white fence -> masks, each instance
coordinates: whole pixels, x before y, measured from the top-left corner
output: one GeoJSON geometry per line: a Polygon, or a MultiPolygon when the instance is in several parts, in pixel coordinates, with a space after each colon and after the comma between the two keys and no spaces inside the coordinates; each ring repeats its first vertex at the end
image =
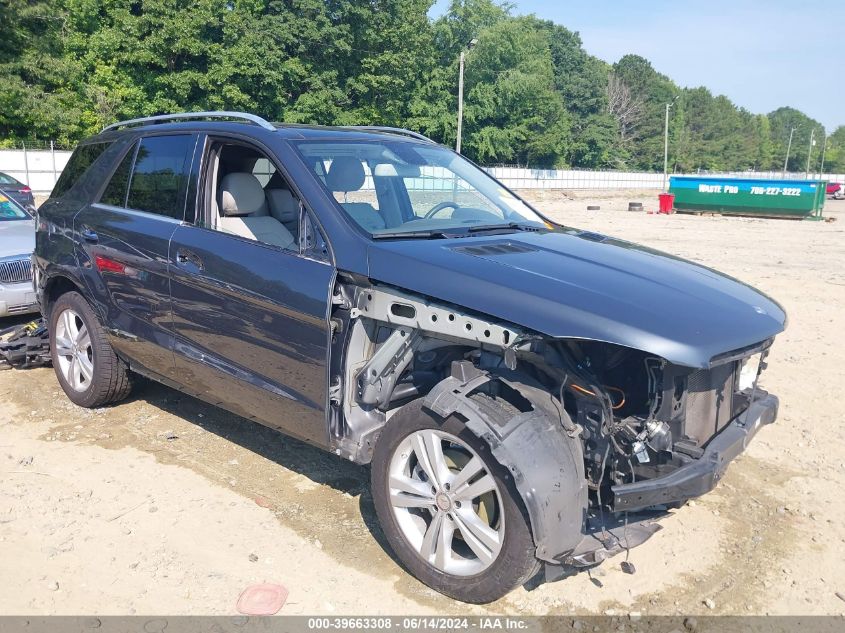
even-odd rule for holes
{"type": "MultiPolygon", "coordinates": [[[[551,170],[501,166],[486,168],[488,172],[512,189],[661,189],[663,185],[663,174],[650,172],[601,171],[581,170],[551,170]]],[[[781,172],[758,172],[747,171],[741,172],[703,173],[675,174],[674,175],[748,178],[761,179],[805,179],[806,173],[788,173],[784,176],[781,172]]],[[[816,174],[810,173],[808,178],[817,178],[841,183],[845,181],[845,174],[816,174]]]]}
{"type": "MultiPolygon", "coordinates": [[[[505,166],[488,167],[487,171],[500,180],[508,187],[514,189],[660,189],[663,185],[663,177],[661,173],[643,172],[536,169],[505,166]]],[[[0,150],[0,171],[5,173],[30,186],[37,194],[49,194],[72,152],[56,150],[15,150],[0,150]]],[[[705,175],[726,177],[738,177],[768,179],[782,179],[782,172],[723,172],[705,175]]],[[[845,174],[816,174],[810,174],[811,178],[820,177],[826,180],[845,183],[845,174]]],[[[805,173],[786,174],[786,178],[804,179],[805,173]]],[[[702,175],[706,174],[682,174],[687,175],[702,175]]]]}
{"type": "Polygon", "coordinates": [[[49,150],[6,150],[0,149],[0,171],[7,174],[28,185],[36,193],[49,194],[71,155],[71,151],[49,150]]]}

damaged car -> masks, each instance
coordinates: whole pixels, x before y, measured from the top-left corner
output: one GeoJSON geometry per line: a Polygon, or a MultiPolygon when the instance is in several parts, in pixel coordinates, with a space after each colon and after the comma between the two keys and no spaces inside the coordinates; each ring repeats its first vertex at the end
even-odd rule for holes
{"type": "Polygon", "coordinates": [[[618,239],[553,223],[471,161],[413,132],[394,128],[275,125],[251,114],[212,112],[160,116],[117,123],[78,146],[48,201],[39,209],[34,264],[39,304],[48,322],[52,358],[59,383],[72,402],[89,408],[117,402],[129,395],[135,375],[145,376],[370,468],[373,502],[387,542],[408,571],[438,592],[471,603],[491,602],[540,573],[553,580],[573,567],[589,567],[646,539],[659,527],[654,516],[711,490],[760,429],[775,420],[779,401],[759,384],[771,345],[786,323],[784,309],[764,294],[714,270],[618,239]]]}

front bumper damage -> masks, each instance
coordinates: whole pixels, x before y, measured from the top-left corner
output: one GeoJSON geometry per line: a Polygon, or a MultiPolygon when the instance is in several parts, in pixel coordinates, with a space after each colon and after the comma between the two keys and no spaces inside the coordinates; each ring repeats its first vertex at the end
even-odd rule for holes
{"type": "MultiPolygon", "coordinates": [[[[589,567],[600,563],[606,559],[643,543],[662,528],[656,521],[666,513],[654,507],[681,502],[702,495],[712,490],[724,474],[730,462],[743,452],[760,428],[776,421],[779,403],[777,396],[758,391],[749,407],[709,441],[702,456],[679,468],[670,474],[659,478],[612,487],[614,515],[608,517],[592,514],[585,523],[585,533],[580,544],[560,562],[576,567],[589,567]]],[[[547,580],[562,576],[562,569],[546,566],[547,580]]]]}
{"type": "Polygon", "coordinates": [[[567,574],[567,568],[593,566],[614,555],[642,544],[661,528],[657,520],[666,514],[666,505],[702,495],[715,487],[730,462],[743,451],[760,428],[776,420],[779,399],[761,390],[756,391],[749,406],[708,441],[698,459],[690,457],[688,462],[666,475],[629,484],[613,486],[610,504],[602,510],[588,503],[583,453],[578,429],[570,428],[568,418],[541,405],[549,401],[539,397],[541,390],[501,369],[497,375],[475,369],[469,362],[455,362],[451,377],[440,382],[426,397],[425,406],[443,417],[456,414],[463,418],[469,429],[488,444],[494,456],[510,473],[528,511],[535,541],[537,558],[545,563],[547,581],[567,574]],[[478,402],[468,396],[490,380],[502,381],[537,405],[534,410],[514,415],[498,410],[484,410],[478,402]]]}
{"type": "Polygon", "coordinates": [[[636,511],[652,506],[679,502],[703,495],[714,488],[723,475],[729,463],[743,452],[760,428],[775,421],[778,409],[778,397],[764,392],[758,394],[753,403],[730,424],[709,441],[701,458],[693,460],[664,477],[612,487],[614,511],[636,511]]]}

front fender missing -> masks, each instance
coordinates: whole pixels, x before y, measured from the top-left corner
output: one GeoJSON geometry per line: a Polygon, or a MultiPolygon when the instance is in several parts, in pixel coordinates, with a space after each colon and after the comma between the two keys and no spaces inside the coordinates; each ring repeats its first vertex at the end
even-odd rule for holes
{"type": "Polygon", "coordinates": [[[535,406],[534,410],[509,417],[500,411],[468,396],[494,377],[485,372],[479,373],[466,381],[453,376],[440,381],[424,400],[424,406],[444,418],[455,413],[463,418],[468,428],[490,446],[492,454],[510,473],[528,511],[538,559],[559,564],[561,556],[571,553],[581,540],[587,512],[587,486],[584,471],[584,459],[580,440],[567,433],[560,419],[555,419],[543,408],[535,406]]]}

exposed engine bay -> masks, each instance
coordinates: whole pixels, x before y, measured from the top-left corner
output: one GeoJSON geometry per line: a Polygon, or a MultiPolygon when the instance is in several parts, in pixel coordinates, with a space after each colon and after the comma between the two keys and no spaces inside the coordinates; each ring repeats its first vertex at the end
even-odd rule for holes
{"type": "MultiPolygon", "coordinates": [[[[549,438],[547,432],[535,434],[536,446],[507,446],[510,426],[536,413],[555,421],[554,430],[577,455],[582,487],[570,487],[563,493],[583,499],[586,512],[629,512],[678,501],[678,490],[703,494],[685,483],[668,491],[642,489],[647,483],[668,476],[702,458],[711,439],[742,415],[758,395],[757,381],[771,341],[716,359],[708,369],[678,366],[642,351],[591,340],[551,339],[450,306],[416,297],[388,287],[371,285],[364,280],[339,278],[332,298],[331,433],[335,453],[359,463],[369,463],[380,430],[399,407],[422,396],[438,413],[494,418],[498,415],[473,409],[473,393],[482,392],[500,402],[507,413],[472,430],[488,441],[499,459],[515,473],[516,481],[529,480],[521,491],[534,521],[539,520],[531,508],[530,489],[549,477],[553,467],[532,465],[532,453],[549,438]]],[[[562,552],[563,544],[549,546],[547,561],[562,552]]],[[[578,545],[571,543],[565,547],[571,553],[578,545]]]]}

